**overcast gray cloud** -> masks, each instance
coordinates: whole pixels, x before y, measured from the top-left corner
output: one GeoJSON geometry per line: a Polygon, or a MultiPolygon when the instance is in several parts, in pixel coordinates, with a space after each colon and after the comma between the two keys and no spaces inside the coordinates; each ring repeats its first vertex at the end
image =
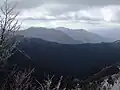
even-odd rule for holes
{"type": "Polygon", "coordinates": [[[57,3],[62,4],[74,4],[72,5],[77,4],[81,5],[85,6],[83,5],[88,6],[99,6],[114,5],[120,5],[120,0],[10,0],[13,1],[12,3],[15,1],[19,1],[21,9],[22,8],[31,8],[44,4],[52,4],[50,3],[55,4],[59,4],[57,3]]]}
{"type": "MultiPolygon", "coordinates": [[[[120,12],[120,0],[10,0],[10,4],[12,5],[18,2],[17,10],[18,10],[21,12],[19,16],[18,17],[19,20],[25,20],[23,26],[27,26],[25,27],[32,26],[39,26],[52,27],[63,26],[73,28],[82,28],[101,27],[115,27],[120,26],[120,16],[119,18],[120,12]]],[[[1,3],[3,3],[3,0],[0,2],[1,3]]]]}

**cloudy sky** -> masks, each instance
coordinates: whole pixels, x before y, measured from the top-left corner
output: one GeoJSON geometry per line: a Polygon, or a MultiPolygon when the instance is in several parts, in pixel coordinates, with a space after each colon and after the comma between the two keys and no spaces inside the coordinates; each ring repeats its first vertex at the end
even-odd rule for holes
{"type": "MultiPolygon", "coordinates": [[[[16,10],[20,11],[20,15],[18,17],[19,20],[24,20],[23,25],[23,27],[29,27],[33,26],[40,27],[46,27],[50,28],[59,27],[80,28],[90,29],[103,28],[116,28],[120,27],[120,0],[10,0],[11,5],[12,4],[16,3],[16,1],[18,2],[18,6],[17,6],[16,10]]],[[[3,1],[1,0],[0,0],[1,3],[3,1]]]]}

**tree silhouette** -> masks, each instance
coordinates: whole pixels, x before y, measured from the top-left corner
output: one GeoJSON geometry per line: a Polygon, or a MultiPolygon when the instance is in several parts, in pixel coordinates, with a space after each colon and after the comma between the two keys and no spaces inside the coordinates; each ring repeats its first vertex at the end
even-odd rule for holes
{"type": "Polygon", "coordinates": [[[19,30],[21,25],[16,18],[18,16],[19,12],[15,13],[14,8],[15,10],[16,4],[12,7],[11,8],[8,2],[8,0],[5,0],[3,6],[1,6],[0,11],[1,9],[0,22],[0,67],[2,67],[2,68],[6,65],[8,58],[10,58],[15,52],[14,50],[18,42],[19,41],[17,41],[14,39],[13,39],[15,35],[15,32],[19,30]]]}

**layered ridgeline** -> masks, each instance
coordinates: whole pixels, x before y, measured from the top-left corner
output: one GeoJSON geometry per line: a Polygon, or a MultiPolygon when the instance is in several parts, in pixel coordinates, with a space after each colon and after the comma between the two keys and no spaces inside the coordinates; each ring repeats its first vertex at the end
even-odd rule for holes
{"type": "Polygon", "coordinates": [[[76,40],[79,40],[83,42],[84,43],[95,43],[108,42],[113,41],[108,38],[103,37],[97,34],[90,32],[87,31],[83,29],[71,29],[62,27],[58,27],[58,28],[55,29],[61,31],[62,31],[68,35],[69,36],[76,40]]]}
{"type": "MultiPolygon", "coordinates": [[[[33,63],[34,61],[35,68],[39,69],[37,70],[36,70],[39,74],[37,75],[43,75],[45,71],[48,75],[50,73],[60,76],[70,76],[82,78],[87,77],[95,73],[104,67],[108,65],[115,64],[113,63],[119,62],[120,58],[120,45],[119,41],[117,41],[112,43],[108,43],[90,44],[82,44],[74,45],[64,44],[60,44],[52,42],[45,41],[41,39],[37,38],[24,38],[19,46],[20,50],[24,51],[31,59],[30,59],[33,63]]],[[[13,56],[12,59],[12,60],[19,64],[19,63],[25,66],[27,66],[24,64],[27,64],[26,57],[25,59],[23,54],[22,56],[18,53],[13,56]]]]}
{"type": "MultiPolygon", "coordinates": [[[[54,75],[59,78],[60,76],[64,76],[64,78],[67,78],[66,83],[65,81],[63,85],[69,84],[67,83],[77,81],[84,80],[85,78],[85,81],[81,83],[80,81],[80,85],[86,86],[86,84],[87,84],[89,88],[88,82],[91,85],[95,86],[95,85],[99,85],[99,83],[102,83],[102,85],[107,85],[108,82],[105,82],[112,78],[109,76],[112,76],[114,80],[114,76],[115,76],[115,80],[113,81],[117,82],[112,90],[114,90],[114,88],[118,88],[119,83],[119,68],[118,68],[116,63],[118,62],[119,64],[120,56],[120,41],[116,41],[112,43],[108,43],[88,44],[81,44],[75,45],[65,44],[61,44],[53,42],[49,42],[38,38],[25,38],[21,36],[21,37],[18,38],[22,40],[21,41],[18,47],[22,52],[23,53],[19,52],[19,51],[12,56],[9,61],[8,64],[9,65],[17,64],[20,67],[25,68],[30,66],[31,67],[35,67],[35,72],[34,74],[36,78],[40,81],[44,79],[43,77],[45,77],[49,75],[54,75]],[[111,65],[113,66],[109,67],[106,66],[109,66],[111,65]],[[104,69],[101,71],[99,70],[104,69]],[[103,68],[105,67],[107,67],[107,68],[103,68]],[[117,77],[118,77],[118,79],[116,78],[117,77]],[[96,83],[97,80],[97,84],[96,83]]],[[[75,85],[72,83],[70,83],[70,86],[75,85]]],[[[88,89],[81,89],[84,90],[90,90],[88,89]]],[[[96,89],[90,89],[93,90],[98,90],[96,89]]],[[[100,90],[104,90],[106,89],[102,89],[100,90]]],[[[113,84],[113,83],[114,82],[110,83],[113,84]]]]}
{"type": "Polygon", "coordinates": [[[107,42],[111,41],[107,38],[105,38],[93,33],[87,31],[83,29],[71,29],[60,27],[53,29],[44,28],[40,27],[39,28],[32,27],[30,28],[26,29],[28,30],[22,30],[17,33],[17,34],[24,35],[25,37],[40,38],[44,40],[55,42],[65,44],[74,44],[89,43],[96,43],[107,42]]]}
{"type": "Polygon", "coordinates": [[[28,28],[27,30],[22,30],[16,33],[18,34],[26,36],[25,37],[40,38],[44,40],[50,41],[53,42],[61,43],[66,44],[78,44],[82,43],[82,42],[78,40],[74,40],[74,39],[63,32],[61,31],[57,31],[53,29],[41,28],[43,27],[37,28],[38,27],[34,28],[36,27],[30,27],[32,28],[28,28]]]}

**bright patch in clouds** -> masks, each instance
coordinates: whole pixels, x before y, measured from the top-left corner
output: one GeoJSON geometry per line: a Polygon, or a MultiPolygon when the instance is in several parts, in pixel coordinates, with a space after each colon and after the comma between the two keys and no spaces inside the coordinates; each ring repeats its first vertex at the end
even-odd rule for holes
{"type": "Polygon", "coordinates": [[[103,16],[104,20],[110,22],[108,21],[112,21],[113,15],[113,13],[111,9],[107,8],[103,8],[102,7],[101,12],[103,16]]]}

